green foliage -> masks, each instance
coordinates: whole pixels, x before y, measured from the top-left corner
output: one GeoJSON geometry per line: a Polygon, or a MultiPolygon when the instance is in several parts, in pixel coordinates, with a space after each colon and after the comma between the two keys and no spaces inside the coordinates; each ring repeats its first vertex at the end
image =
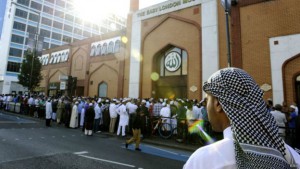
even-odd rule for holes
{"type": "Polygon", "coordinates": [[[19,84],[23,85],[23,86],[28,88],[29,91],[31,91],[35,88],[38,87],[40,82],[43,78],[41,74],[41,71],[42,65],[39,60],[37,56],[33,57],[33,53],[31,52],[26,52],[24,57],[23,62],[21,66],[21,72],[18,76],[19,84]],[[32,77],[31,75],[32,73],[32,77]]]}

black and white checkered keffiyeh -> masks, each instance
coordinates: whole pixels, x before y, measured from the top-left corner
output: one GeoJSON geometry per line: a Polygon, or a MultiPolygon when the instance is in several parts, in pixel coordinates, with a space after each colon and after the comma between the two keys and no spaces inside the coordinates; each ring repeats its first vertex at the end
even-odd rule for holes
{"type": "Polygon", "coordinates": [[[238,168],[253,168],[257,169],[266,168],[289,168],[289,165],[284,158],[285,152],[285,148],[283,140],[279,137],[277,125],[272,115],[267,112],[266,104],[263,99],[263,92],[248,73],[238,68],[226,68],[218,71],[211,76],[208,81],[204,83],[203,90],[208,93],[216,97],[219,101],[224,111],[230,120],[234,139],[236,160],[238,168]]]}

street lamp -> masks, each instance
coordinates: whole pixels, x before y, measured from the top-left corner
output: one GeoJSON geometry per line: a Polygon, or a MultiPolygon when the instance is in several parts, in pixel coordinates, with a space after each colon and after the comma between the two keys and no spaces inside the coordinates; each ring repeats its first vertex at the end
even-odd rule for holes
{"type": "Polygon", "coordinates": [[[38,34],[39,36],[38,31],[39,33],[40,20],[41,16],[40,18],[41,13],[38,11],[34,9],[29,8],[23,5],[17,3],[13,1],[10,3],[13,4],[17,6],[25,9],[30,10],[30,11],[35,13],[39,15],[38,16],[37,27],[36,32],[34,36],[34,43],[33,54],[31,67],[30,80],[30,88],[32,84],[32,81],[33,67],[35,55],[37,48],[37,46],[38,34]]]}
{"type": "Polygon", "coordinates": [[[226,22],[226,30],[227,46],[227,57],[228,67],[231,67],[231,54],[230,41],[229,24],[229,15],[231,7],[231,3],[232,5],[236,5],[238,1],[239,0],[221,0],[221,3],[225,10],[226,22]]]}

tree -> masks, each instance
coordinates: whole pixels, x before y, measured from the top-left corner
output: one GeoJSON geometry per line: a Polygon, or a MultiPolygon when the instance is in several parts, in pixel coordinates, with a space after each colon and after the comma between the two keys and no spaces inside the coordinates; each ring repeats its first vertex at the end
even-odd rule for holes
{"type": "Polygon", "coordinates": [[[33,53],[31,52],[27,52],[25,53],[25,57],[23,60],[21,67],[21,72],[18,76],[19,84],[23,85],[23,86],[28,88],[29,91],[31,91],[38,86],[40,82],[43,78],[41,74],[41,71],[42,65],[38,57],[33,57],[33,53]]]}

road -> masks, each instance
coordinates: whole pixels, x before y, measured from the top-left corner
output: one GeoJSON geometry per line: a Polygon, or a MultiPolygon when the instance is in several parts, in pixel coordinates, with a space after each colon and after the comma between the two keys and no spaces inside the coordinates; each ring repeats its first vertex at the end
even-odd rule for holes
{"type": "Polygon", "coordinates": [[[124,145],[125,139],[103,133],[97,134],[93,136],[85,136],[80,129],[71,129],[56,125],[55,123],[50,127],[45,127],[44,121],[42,120],[2,113],[0,113],[0,168],[3,169],[53,169],[79,169],[83,168],[96,169],[127,169],[131,168],[146,169],[180,169],[191,154],[191,152],[189,152],[151,145],[143,144],[141,146],[142,152],[134,151],[134,146],[131,144],[127,150],[124,145]]]}

